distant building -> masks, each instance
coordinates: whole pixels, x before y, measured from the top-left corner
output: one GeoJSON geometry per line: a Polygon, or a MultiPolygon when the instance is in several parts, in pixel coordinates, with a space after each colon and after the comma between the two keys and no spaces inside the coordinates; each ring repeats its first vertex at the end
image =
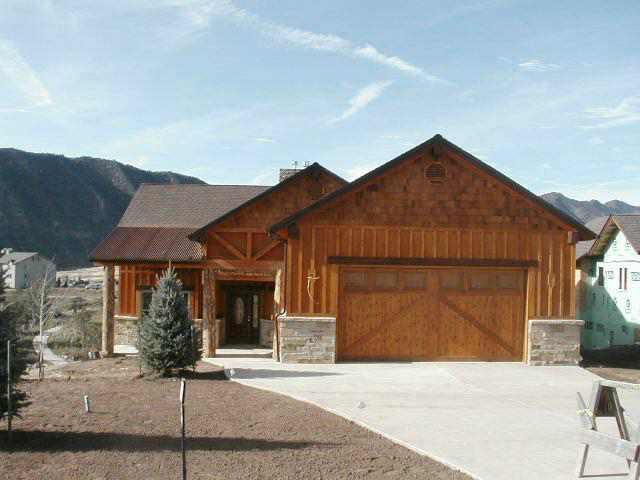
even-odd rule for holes
{"type": "Polygon", "coordinates": [[[29,287],[34,281],[43,277],[48,268],[51,281],[55,281],[56,273],[56,265],[48,259],[36,252],[16,252],[9,248],[0,249],[0,270],[4,277],[5,286],[8,288],[19,289],[29,287]]]}
{"type": "Polygon", "coordinates": [[[579,242],[577,250],[578,284],[577,309],[579,318],[586,322],[582,334],[582,347],[589,349],[605,348],[616,345],[628,345],[640,342],[640,215],[611,215],[603,225],[596,240],[589,242],[579,242]]]}

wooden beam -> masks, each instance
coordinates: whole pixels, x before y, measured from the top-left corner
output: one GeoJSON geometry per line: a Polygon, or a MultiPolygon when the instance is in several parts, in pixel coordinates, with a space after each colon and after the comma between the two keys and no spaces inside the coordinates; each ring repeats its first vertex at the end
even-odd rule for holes
{"type": "Polygon", "coordinates": [[[203,271],[203,311],[202,334],[202,356],[206,358],[215,356],[217,341],[217,335],[216,316],[215,312],[216,308],[215,288],[216,280],[216,274],[214,268],[208,268],[203,271]]]}
{"type": "Polygon", "coordinates": [[[114,352],[114,329],[115,291],[114,287],[115,283],[114,266],[104,266],[103,289],[102,335],[102,347],[101,352],[102,356],[111,356],[114,352]]]}
{"type": "Polygon", "coordinates": [[[328,264],[349,265],[374,266],[416,266],[435,267],[439,266],[464,267],[499,267],[522,268],[538,268],[539,262],[535,260],[497,259],[475,258],[415,258],[391,257],[385,258],[371,257],[328,256],[328,264]]]}
{"type": "Polygon", "coordinates": [[[284,262],[281,260],[231,260],[212,258],[207,263],[208,266],[230,270],[244,270],[267,271],[271,271],[275,272],[284,262]]]}
{"type": "Polygon", "coordinates": [[[224,247],[231,253],[238,258],[243,260],[248,258],[246,255],[225,239],[215,232],[211,232],[210,235],[214,239],[224,247]]]}
{"type": "Polygon", "coordinates": [[[253,253],[253,236],[252,232],[247,232],[247,240],[246,255],[247,259],[252,259],[253,253]]]}
{"type": "Polygon", "coordinates": [[[613,454],[636,463],[640,458],[639,457],[640,448],[637,443],[619,438],[615,438],[607,434],[592,430],[580,429],[580,440],[581,442],[601,449],[611,454],[613,454]]]}
{"type": "Polygon", "coordinates": [[[255,253],[253,257],[253,260],[257,260],[264,256],[265,255],[270,251],[283,242],[280,240],[273,240],[267,245],[255,253]]]}

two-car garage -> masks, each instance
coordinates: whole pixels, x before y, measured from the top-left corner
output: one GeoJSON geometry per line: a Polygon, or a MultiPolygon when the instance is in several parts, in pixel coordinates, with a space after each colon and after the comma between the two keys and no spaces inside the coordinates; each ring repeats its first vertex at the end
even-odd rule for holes
{"type": "Polygon", "coordinates": [[[337,357],[339,361],[368,360],[469,360],[521,361],[523,356],[525,325],[525,269],[470,268],[346,267],[340,273],[340,299],[337,323],[337,357]]]}

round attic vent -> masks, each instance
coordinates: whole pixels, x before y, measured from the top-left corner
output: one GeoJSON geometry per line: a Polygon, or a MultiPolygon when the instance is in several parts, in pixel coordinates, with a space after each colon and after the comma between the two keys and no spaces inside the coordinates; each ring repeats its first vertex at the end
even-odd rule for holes
{"type": "Polygon", "coordinates": [[[425,178],[429,181],[433,183],[442,183],[446,178],[446,170],[444,166],[439,162],[431,162],[425,169],[425,178]]]}

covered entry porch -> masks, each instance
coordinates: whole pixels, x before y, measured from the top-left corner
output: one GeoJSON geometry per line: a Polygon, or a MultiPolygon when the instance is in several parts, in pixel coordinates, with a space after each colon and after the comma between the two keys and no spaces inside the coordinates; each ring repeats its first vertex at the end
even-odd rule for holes
{"type": "MultiPolygon", "coordinates": [[[[268,272],[238,272],[209,267],[205,264],[172,264],[178,276],[183,283],[183,291],[193,323],[198,332],[202,347],[203,357],[213,357],[219,347],[245,348],[271,347],[273,342],[275,314],[274,302],[275,274],[268,272]]],[[[102,328],[102,354],[106,356],[114,354],[137,354],[137,343],[141,322],[150,303],[152,292],[160,275],[169,267],[169,263],[155,263],[146,265],[134,264],[104,265],[102,328]]]]}

